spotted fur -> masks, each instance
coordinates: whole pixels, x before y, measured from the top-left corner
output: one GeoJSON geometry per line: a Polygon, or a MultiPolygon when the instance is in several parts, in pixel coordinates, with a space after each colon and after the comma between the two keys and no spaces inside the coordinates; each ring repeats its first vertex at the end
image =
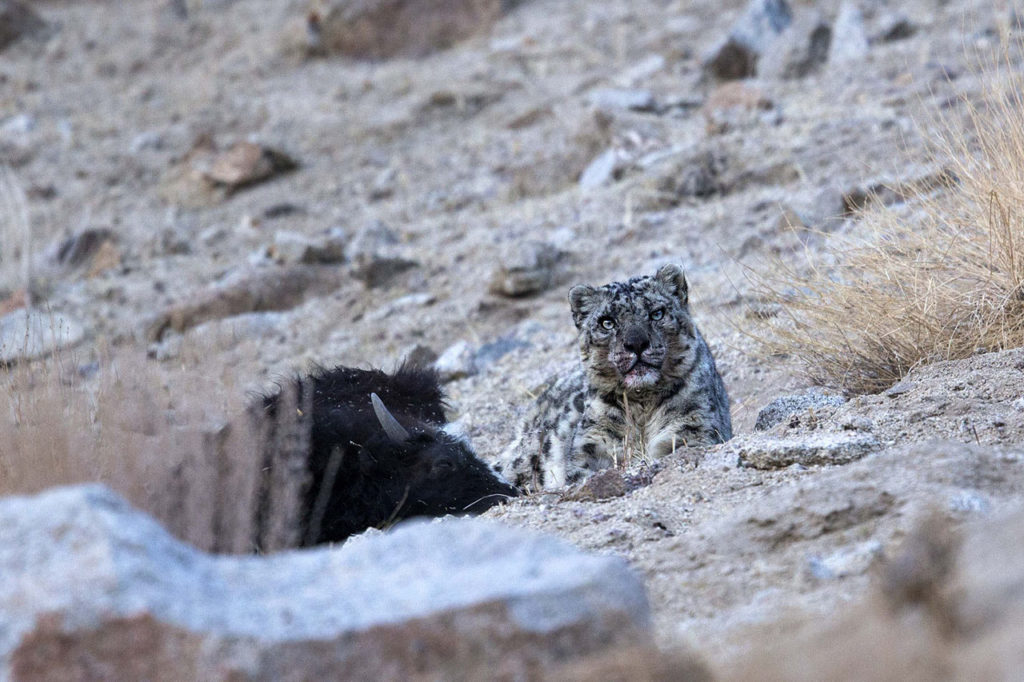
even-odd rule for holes
{"type": "Polygon", "coordinates": [[[598,287],[579,285],[570,289],[569,300],[578,335],[581,367],[553,381],[538,400],[517,439],[501,456],[495,469],[522,489],[554,489],[579,481],[597,470],[626,463],[639,456],[651,461],[684,446],[704,446],[723,442],[732,437],[728,396],[709,349],[693,321],[688,306],[688,286],[681,267],[666,264],[654,276],[643,276],[598,287]]]}

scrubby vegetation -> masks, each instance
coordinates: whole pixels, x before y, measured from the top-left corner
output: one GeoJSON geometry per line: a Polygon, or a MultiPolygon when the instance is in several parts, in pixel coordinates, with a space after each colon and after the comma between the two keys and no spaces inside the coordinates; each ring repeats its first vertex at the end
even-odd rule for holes
{"type": "Polygon", "coordinates": [[[936,184],[908,198],[906,187],[887,190],[908,199],[905,203],[870,202],[856,213],[856,224],[851,231],[826,236],[828,260],[808,250],[801,264],[775,262],[773,269],[750,271],[762,298],[778,304],[779,314],[765,320],[770,332],[761,337],[772,352],[795,355],[816,381],[855,393],[877,392],[899,380],[913,367],[933,361],[964,358],[975,353],[1024,346],[1024,92],[1021,74],[996,63],[985,67],[987,87],[979,97],[962,97],[948,114],[933,119],[923,132],[931,142],[938,174],[936,184]]]}

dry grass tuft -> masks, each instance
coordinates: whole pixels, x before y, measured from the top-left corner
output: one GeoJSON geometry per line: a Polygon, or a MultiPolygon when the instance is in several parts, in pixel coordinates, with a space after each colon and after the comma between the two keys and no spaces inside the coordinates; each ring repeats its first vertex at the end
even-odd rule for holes
{"type": "Polygon", "coordinates": [[[30,260],[32,245],[32,236],[26,196],[14,173],[5,165],[0,164],[0,299],[21,288],[26,292],[29,292],[30,260]]]}
{"type": "Polygon", "coordinates": [[[963,98],[959,111],[936,117],[925,136],[931,142],[935,163],[944,170],[937,187],[902,204],[886,207],[874,201],[861,212],[851,233],[827,235],[824,249],[829,258],[807,252],[801,264],[776,263],[773,270],[749,271],[758,296],[777,305],[778,315],[764,320],[766,327],[750,333],[773,353],[792,355],[801,361],[815,381],[854,393],[875,393],[899,380],[917,365],[1024,345],[1024,77],[1007,56],[982,68],[984,87],[979,98],[963,98]]]}
{"type": "Polygon", "coordinates": [[[302,448],[300,424],[287,423],[277,428],[281,438],[266,441],[265,425],[258,424],[246,410],[246,395],[229,376],[205,376],[198,370],[177,369],[170,373],[138,356],[123,354],[102,359],[98,366],[80,363],[67,351],[40,361],[0,369],[0,495],[34,493],[52,486],[91,481],[101,481],[162,522],[173,534],[207,551],[240,553],[278,550],[299,544],[299,491],[305,480],[293,462],[264,461],[261,452],[293,454],[296,448],[302,448]],[[80,373],[84,367],[96,375],[85,379],[80,373]]]}

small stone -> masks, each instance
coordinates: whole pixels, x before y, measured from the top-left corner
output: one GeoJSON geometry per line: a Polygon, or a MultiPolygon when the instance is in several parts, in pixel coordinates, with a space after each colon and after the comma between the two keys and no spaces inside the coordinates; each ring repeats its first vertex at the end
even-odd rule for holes
{"type": "Polygon", "coordinates": [[[248,142],[239,142],[214,158],[209,169],[203,173],[204,177],[215,185],[223,185],[229,192],[243,187],[264,181],[275,175],[295,169],[298,165],[290,156],[278,150],[248,142]]]}
{"type": "Polygon", "coordinates": [[[123,257],[123,253],[120,247],[112,240],[107,240],[102,243],[93,256],[86,272],[86,277],[91,278],[108,271],[113,270],[121,266],[123,257]]]}
{"type": "Polygon", "coordinates": [[[0,126],[0,135],[10,138],[20,138],[28,135],[34,131],[37,126],[37,122],[36,118],[28,114],[23,113],[14,115],[4,119],[0,126]]]}
{"type": "Polygon", "coordinates": [[[403,354],[404,360],[407,364],[420,367],[430,367],[438,358],[438,354],[431,347],[421,344],[416,344],[403,354]]]}
{"type": "Polygon", "coordinates": [[[641,190],[638,194],[638,209],[646,211],[671,209],[689,198],[705,198],[720,192],[723,188],[720,178],[725,168],[725,158],[712,150],[703,150],[696,153],[682,156],[674,156],[653,164],[644,171],[644,176],[641,180],[641,190]]]}
{"type": "Polygon", "coordinates": [[[289,202],[282,202],[273,204],[264,209],[262,213],[263,218],[269,220],[305,213],[305,209],[300,205],[289,202]]]}
{"type": "Polygon", "coordinates": [[[899,382],[893,386],[882,392],[882,394],[888,397],[893,398],[909,393],[914,387],[913,382],[904,380],[899,382]]]}
{"type": "Polygon", "coordinates": [[[369,193],[369,201],[379,201],[390,197],[394,194],[397,175],[397,171],[393,168],[389,167],[382,170],[375,178],[371,186],[369,193]]]}
{"type": "Polygon", "coordinates": [[[478,368],[485,368],[496,362],[502,357],[515,350],[530,347],[529,343],[514,336],[504,336],[493,341],[482,345],[477,351],[475,355],[475,362],[478,368]]]}
{"type": "Polygon", "coordinates": [[[84,329],[80,323],[66,315],[57,312],[33,310],[21,308],[0,317],[0,365],[35,359],[73,347],[85,337],[84,329]]]}
{"type": "Polygon", "coordinates": [[[57,265],[67,268],[75,268],[87,264],[101,248],[106,243],[113,242],[114,236],[111,230],[104,228],[90,228],[81,231],[60,242],[53,255],[53,259],[57,265]]]}
{"type": "Polygon", "coordinates": [[[875,37],[876,42],[891,42],[905,39],[913,36],[917,31],[917,27],[906,15],[895,13],[883,17],[877,22],[880,28],[875,37]]]}
{"type": "Polygon", "coordinates": [[[639,62],[626,70],[616,77],[616,81],[621,84],[627,86],[631,86],[635,83],[645,80],[664,69],[667,63],[665,57],[660,54],[650,54],[639,62]]]}
{"type": "Polygon", "coordinates": [[[369,321],[381,320],[408,309],[425,307],[436,302],[436,297],[432,294],[428,292],[420,292],[399,297],[378,309],[370,312],[365,315],[365,319],[369,321]]]}
{"type": "Polygon", "coordinates": [[[386,253],[390,248],[399,243],[399,236],[383,222],[375,220],[368,223],[358,230],[349,243],[345,254],[348,260],[353,261],[370,258],[386,253]]]}
{"type": "Polygon", "coordinates": [[[759,411],[754,428],[758,431],[764,431],[784,421],[792,415],[809,410],[813,410],[817,413],[830,414],[839,406],[847,402],[842,396],[834,394],[827,394],[817,389],[813,389],[804,393],[782,396],[773,400],[759,411]]]}
{"type": "Polygon", "coordinates": [[[774,101],[770,99],[762,89],[748,83],[736,81],[722,84],[710,93],[701,110],[706,124],[706,129],[709,135],[721,134],[759,120],[766,112],[770,112],[775,106],[774,101]]]}
{"type": "Polygon", "coordinates": [[[1024,412],[1024,397],[1022,397],[1017,399],[1012,403],[1012,407],[1017,410],[1024,412]]]}
{"type": "Polygon", "coordinates": [[[611,468],[599,471],[580,484],[568,490],[562,498],[566,500],[583,501],[597,501],[610,499],[623,496],[630,490],[620,469],[611,468]]]}
{"type": "Polygon", "coordinates": [[[448,0],[438,1],[408,0],[319,0],[309,14],[309,32],[316,37],[309,42],[329,54],[338,54],[361,59],[378,59],[399,56],[417,57],[447,48],[470,36],[487,31],[511,4],[506,0],[448,0]]]}
{"type": "Polygon", "coordinates": [[[579,187],[584,190],[592,190],[605,185],[612,181],[618,164],[618,152],[612,147],[602,152],[590,162],[581,174],[579,180],[579,187]]]}
{"type": "Polygon", "coordinates": [[[647,90],[600,88],[590,92],[587,96],[589,103],[597,108],[610,110],[621,109],[640,111],[653,111],[656,107],[656,102],[652,93],[647,90]]]}
{"type": "Polygon", "coordinates": [[[157,131],[146,131],[136,135],[131,141],[129,145],[129,152],[134,155],[146,150],[159,150],[163,148],[164,144],[164,139],[162,134],[157,131]]]}
{"type": "Polygon", "coordinates": [[[702,60],[704,70],[711,77],[720,80],[731,80],[751,77],[756,74],[758,61],[771,42],[778,38],[792,22],[792,11],[786,0],[751,0],[744,12],[734,24],[727,37],[721,41],[705,54],[702,60]]]}
{"type": "Polygon", "coordinates": [[[369,288],[375,288],[385,286],[400,274],[408,270],[419,266],[419,262],[395,256],[371,256],[358,258],[351,271],[352,276],[369,288]]]}
{"type": "Polygon", "coordinates": [[[29,296],[23,287],[12,292],[0,299],[0,318],[11,312],[28,306],[29,296]]]}
{"type": "Polygon", "coordinates": [[[0,0],[0,51],[21,38],[41,35],[46,32],[47,25],[30,6],[17,0],[0,0]]]}
{"type": "Polygon", "coordinates": [[[757,64],[757,75],[762,78],[787,79],[802,78],[823,65],[827,59],[832,38],[832,29],[819,13],[811,11],[799,15],[779,37],[768,44],[757,64]]]}
{"type": "Polygon", "coordinates": [[[465,378],[477,373],[477,369],[474,350],[469,342],[462,340],[447,348],[434,363],[434,367],[438,372],[442,381],[447,382],[465,378]]]}
{"type": "Polygon", "coordinates": [[[984,514],[990,511],[991,504],[987,497],[975,491],[969,490],[962,490],[952,496],[949,502],[949,510],[956,512],[967,512],[977,514],[984,514]]]}
{"type": "Polygon", "coordinates": [[[500,261],[491,278],[490,291],[495,294],[512,297],[521,297],[547,290],[556,281],[557,267],[564,256],[563,252],[548,243],[533,241],[521,243],[516,243],[505,249],[500,261]]]}
{"type": "Polygon", "coordinates": [[[341,234],[328,234],[318,238],[310,237],[296,232],[283,230],[275,232],[274,241],[268,249],[268,256],[280,263],[333,264],[344,262],[346,242],[341,234]]]}
{"type": "Polygon", "coordinates": [[[843,2],[834,25],[832,42],[829,51],[829,62],[835,64],[858,62],[866,57],[869,51],[869,45],[862,14],[857,4],[850,2],[843,2]]]}
{"type": "Polygon", "coordinates": [[[780,469],[794,465],[809,466],[848,464],[865,456],[879,447],[878,441],[869,434],[826,433],[814,432],[791,438],[773,438],[758,436],[735,439],[729,443],[729,449],[737,452],[742,464],[757,469],[780,469]]]}

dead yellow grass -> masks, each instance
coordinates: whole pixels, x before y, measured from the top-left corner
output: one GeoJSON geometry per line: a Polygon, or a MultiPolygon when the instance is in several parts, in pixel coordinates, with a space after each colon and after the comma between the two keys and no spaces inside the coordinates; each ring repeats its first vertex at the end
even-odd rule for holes
{"type": "Polygon", "coordinates": [[[900,205],[887,207],[875,202],[860,212],[852,232],[827,236],[823,256],[807,252],[802,263],[775,263],[773,267],[750,271],[758,296],[777,305],[778,313],[752,334],[773,352],[797,357],[814,380],[855,393],[878,392],[897,381],[916,365],[1024,345],[1024,77],[1008,59],[984,67],[982,96],[963,99],[955,113],[938,116],[926,128],[935,163],[945,171],[939,186],[900,205]]]}
{"type": "MultiPolygon", "coordinates": [[[[0,495],[34,493],[51,486],[93,481],[104,483],[162,522],[173,534],[208,551],[237,552],[280,549],[298,544],[297,488],[302,481],[292,480],[294,467],[273,466],[273,476],[267,476],[258,441],[261,437],[246,414],[246,395],[230,380],[185,369],[166,370],[138,356],[124,353],[101,360],[97,376],[84,381],[78,374],[81,364],[67,352],[37,362],[0,369],[0,495]]],[[[274,443],[268,451],[290,452],[274,443]]]]}

